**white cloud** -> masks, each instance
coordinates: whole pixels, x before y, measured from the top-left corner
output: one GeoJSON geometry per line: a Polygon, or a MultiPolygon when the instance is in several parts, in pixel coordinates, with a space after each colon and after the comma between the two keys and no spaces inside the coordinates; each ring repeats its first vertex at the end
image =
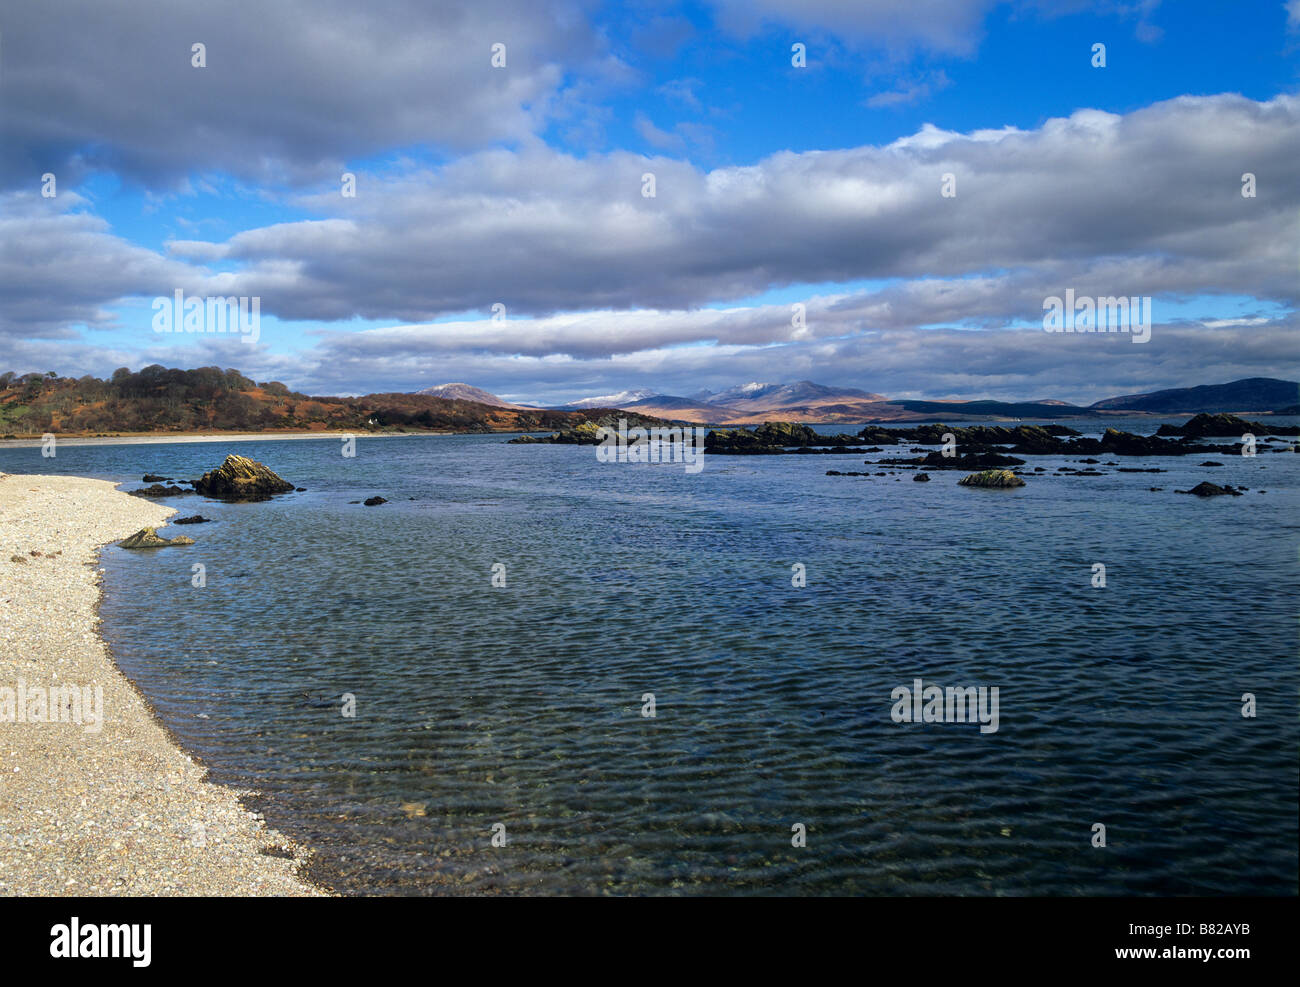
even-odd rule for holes
{"type": "Polygon", "coordinates": [[[963,278],[996,274],[1004,285],[1042,290],[1065,279],[1114,277],[1106,295],[1169,292],[1248,294],[1293,305],[1300,295],[1289,250],[1294,211],[1300,207],[1300,98],[1285,95],[1263,103],[1227,95],[1170,100],[1126,115],[1083,110],[1030,131],[1008,129],[956,134],[931,127],[882,147],[775,155],[751,166],[702,171],[685,162],[619,153],[577,159],[540,147],[475,154],[440,170],[366,182],[366,195],[342,201],[334,189],[302,201],[330,218],[245,231],[218,245],[172,244],[173,254],[238,263],[239,294],[261,294],[274,313],[293,319],[388,319],[416,322],[502,303],[515,315],[584,310],[687,307],[748,297],[775,287],[886,278],[963,278]],[[1242,198],[1239,177],[1246,170],[1257,175],[1258,197],[1242,198]],[[642,174],[655,173],[657,196],[642,198],[642,174]],[[956,198],[939,195],[945,173],[956,176],[956,198]]]}
{"type": "Polygon", "coordinates": [[[1084,110],[1036,128],[952,133],[932,127],[884,146],[774,155],[754,165],[703,171],[688,163],[621,153],[574,158],[537,145],[474,154],[435,170],[363,177],[364,195],[345,201],[334,186],[300,200],[322,218],[248,230],[222,241],[172,241],[165,256],[124,241],[75,198],[10,194],[0,217],[0,364],[48,353],[32,336],[59,337],[68,361],[91,351],[72,344],[76,323],[108,324],[108,308],[126,297],[194,293],[257,295],[264,315],[315,323],[361,318],[406,324],[368,332],[331,332],[300,361],[245,347],[215,360],[325,391],[421,384],[418,373],[525,393],[539,381],[573,381],[574,396],[603,374],[598,391],[676,379],[690,388],[752,379],[851,374],[868,390],[927,388],[932,393],[996,382],[1007,396],[1051,395],[1052,365],[1114,393],[1129,364],[1169,383],[1280,373],[1296,364],[1294,324],[1166,326],[1147,348],[1043,348],[1043,335],[1004,328],[1040,319],[1042,299],[1073,287],[1079,295],[1243,296],[1295,307],[1294,218],[1300,206],[1300,98],[1284,95],[1263,103],[1226,95],[1176,99],[1123,115],[1084,110]],[[786,305],[701,308],[785,287],[861,280],[896,280],[878,291],[820,296],[809,287],[807,331],[796,334],[786,305]],[[427,323],[446,314],[488,310],[496,301],[507,305],[508,322],[427,323]],[[1239,176],[1248,170],[1257,176],[1258,198],[1242,198],[1239,176]],[[957,198],[939,195],[944,172],[956,174],[957,198]],[[656,173],[657,197],[641,197],[641,175],[656,173]],[[980,326],[980,332],[924,330],[934,326],[980,326]],[[961,372],[942,369],[948,346],[961,372]]]}

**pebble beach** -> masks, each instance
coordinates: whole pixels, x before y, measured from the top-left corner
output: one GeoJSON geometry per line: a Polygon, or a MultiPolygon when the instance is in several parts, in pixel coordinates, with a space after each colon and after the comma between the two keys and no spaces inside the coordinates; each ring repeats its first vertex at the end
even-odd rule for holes
{"type": "MultiPolygon", "coordinates": [[[[176,745],[130,681],[119,670],[97,632],[99,589],[98,550],[147,526],[162,526],[175,510],[123,493],[107,481],[73,477],[0,474],[0,896],[314,896],[326,893],[298,876],[308,852],[274,831],[240,802],[240,792],[205,781],[206,770],[176,745]]],[[[179,546],[156,551],[184,552],[179,546]]]]}

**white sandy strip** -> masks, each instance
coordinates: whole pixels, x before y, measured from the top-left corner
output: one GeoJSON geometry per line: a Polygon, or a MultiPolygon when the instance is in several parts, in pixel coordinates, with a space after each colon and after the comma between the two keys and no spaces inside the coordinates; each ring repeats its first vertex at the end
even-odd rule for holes
{"type": "MultiPolygon", "coordinates": [[[[204,781],[205,771],[173,743],[132,685],[116,667],[96,631],[99,576],[96,566],[97,548],[147,526],[160,526],[175,510],[119,492],[110,482],[72,477],[0,475],[0,871],[0,895],[308,895],[322,893],[295,876],[305,854],[244,808],[233,790],[204,781]],[[12,709],[21,679],[27,691],[65,686],[103,687],[103,726],[95,733],[83,709],[81,722],[12,722],[3,702],[8,690],[12,709]],[[292,847],[295,859],[261,854],[261,848],[292,847]]],[[[184,552],[180,546],[152,551],[184,552]]]]}
{"type": "MultiPolygon", "coordinates": [[[[57,445],[82,446],[238,442],[328,439],[340,440],[347,437],[363,440],[420,436],[444,437],[462,433],[445,432],[370,433],[366,432],[316,431],[312,432],[221,433],[185,433],[83,437],[63,437],[56,435],[57,445]]],[[[43,446],[44,440],[39,438],[0,440],[0,448],[36,448],[43,446]]],[[[498,433],[504,436],[516,433],[498,433]]]]}

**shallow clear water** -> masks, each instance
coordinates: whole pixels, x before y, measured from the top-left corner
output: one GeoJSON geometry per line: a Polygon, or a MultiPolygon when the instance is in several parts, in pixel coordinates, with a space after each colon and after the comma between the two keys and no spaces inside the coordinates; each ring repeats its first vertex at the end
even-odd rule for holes
{"type": "MultiPolygon", "coordinates": [[[[1203,456],[1119,461],[1170,472],[1077,477],[1030,473],[1066,460],[1031,457],[1019,491],[959,489],[960,473],[827,478],[826,469],[863,470],[861,456],[709,457],[697,476],[674,465],[597,464],[591,447],[508,446],[504,436],[362,438],[356,459],[342,458],[338,440],[60,447],[53,461],[33,449],[0,449],[0,471],[72,473],[135,481],[146,471],[190,479],[237,450],[309,490],[262,503],[230,506],[191,495],[166,502],[216,523],[164,530],[196,537],[193,548],[134,553],[106,548],[105,637],[170,728],[222,781],[261,790],[269,823],[318,847],[317,873],[344,890],[389,893],[1296,894],[1297,860],[1297,455],[1217,456],[1224,468],[1197,467],[1203,456]],[[894,723],[890,691],[917,678],[943,686],[998,686],[1001,724],[995,734],[968,723],[894,723]],[[1173,494],[1204,479],[1250,486],[1245,497],[1203,499],[1173,494]],[[1242,693],[1258,696],[1258,718],[1241,717],[1242,693]],[[1107,565],[1107,588],[1091,587],[1093,562],[1107,565]],[[807,566],[807,587],[791,587],[791,564],[807,566]],[[356,696],[356,717],[340,715],[340,694],[356,696]],[[192,563],[206,565],[206,587],[191,586],[192,563]],[[1090,845],[1096,822],[1107,826],[1107,848],[1090,845]],[[793,824],[807,826],[807,847],[791,846],[793,824]],[[348,503],[377,493],[391,502],[374,508],[348,503]],[[506,587],[491,586],[493,563],[505,564],[506,587]],[[642,716],[643,693],[654,693],[657,716],[642,716]],[[494,823],[505,824],[506,846],[492,846],[494,823]]],[[[1110,423],[1148,434],[1153,422],[1110,423]]]]}

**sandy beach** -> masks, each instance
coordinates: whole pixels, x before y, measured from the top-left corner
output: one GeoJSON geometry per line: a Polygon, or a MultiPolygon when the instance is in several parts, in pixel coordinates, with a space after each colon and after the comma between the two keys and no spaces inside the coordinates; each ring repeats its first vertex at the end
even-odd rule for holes
{"type": "MultiPolygon", "coordinates": [[[[80,446],[215,443],[224,442],[278,441],[331,438],[336,439],[352,436],[360,440],[416,436],[444,437],[460,433],[448,432],[374,432],[316,431],[292,432],[215,433],[156,433],[101,436],[55,435],[59,445],[80,446]]],[[[39,436],[11,439],[0,439],[0,448],[25,448],[40,447],[44,442],[39,436]]]]}
{"type": "Polygon", "coordinates": [[[98,548],[147,526],[161,526],[175,510],[119,492],[110,482],[72,477],[0,474],[0,895],[316,895],[324,893],[296,876],[307,854],[242,806],[236,791],[204,781],[206,771],[177,747],[134,687],[116,667],[96,628],[99,595],[98,548]]]}

